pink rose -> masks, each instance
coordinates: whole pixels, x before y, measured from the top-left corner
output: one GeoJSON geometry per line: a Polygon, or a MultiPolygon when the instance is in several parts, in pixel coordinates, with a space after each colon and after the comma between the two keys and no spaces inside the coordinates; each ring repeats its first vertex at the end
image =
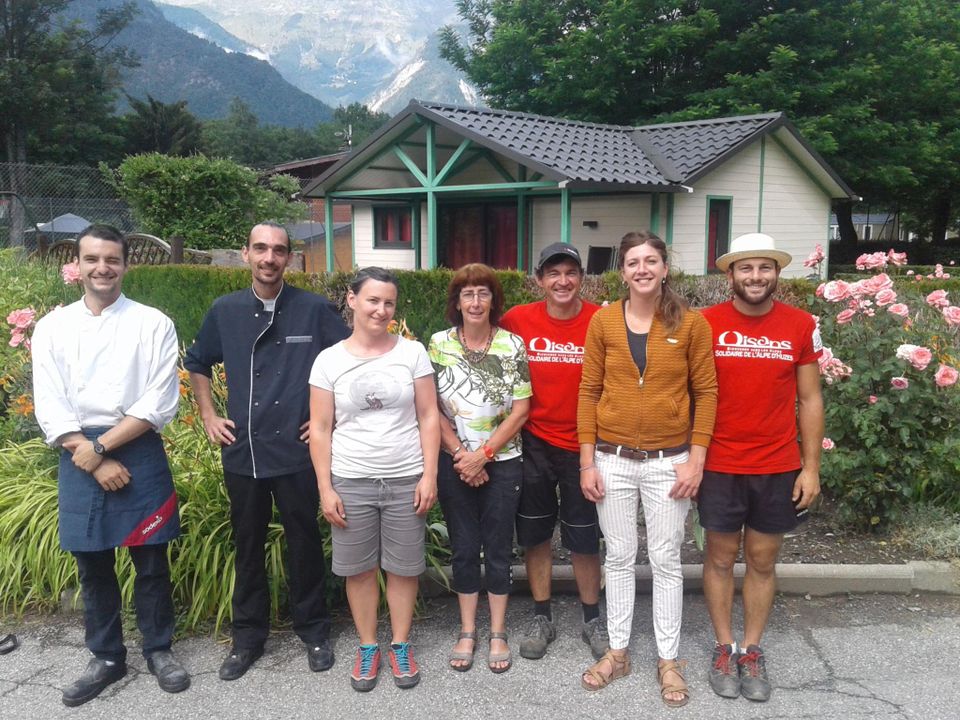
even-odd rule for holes
{"type": "Polygon", "coordinates": [[[878,401],[878,397],[874,395],[870,395],[868,398],[868,403],[872,405],[872,404],[876,404],[878,401]]]}
{"type": "Polygon", "coordinates": [[[816,243],[814,250],[811,252],[803,263],[803,266],[809,268],[816,268],[825,258],[825,253],[822,245],[816,243]]]}
{"type": "Polygon", "coordinates": [[[904,252],[898,253],[891,249],[890,249],[887,254],[889,262],[894,265],[898,266],[902,266],[907,264],[907,254],[904,252]]]}
{"type": "Polygon", "coordinates": [[[900,317],[906,318],[909,314],[909,308],[906,304],[902,303],[897,303],[887,307],[887,311],[891,313],[900,317]]]}
{"type": "Polygon", "coordinates": [[[841,280],[827,282],[824,286],[822,295],[825,300],[832,302],[838,302],[850,297],[850,285],[841,280]]]}
{"type": "Polygon", "coordinates": [[[829,451],[835,449],[835,443],[829,438],[825,437],[822,442],[822,446],[824,450],[829,451]]]}
{"type": "Polygon", "coordinates": [[[882,269],[886,267],[888,260],[886,253],[879,252],[868,254],[863,254],[857,258],[855,263],[858,270],[871,270],[882,269]]]}
{"type": "Polygon", "coordinates": [[[909,383],[908,378],[901,376],[891,378],[891,388],[898,390],[904,390],[909,387],[909,383]]]}
{"type": "Polygon", "coordinates": [[[880,274],[858,281],[851,287],[851,293],[857,296],[873,296],[883,290],[892,289],[893,285],[892,279],[885,273],[880,274]]]}
{"type": "Polygon", "coordinates": [[[16,327],[12,332],[11,338],[9,342],[9,347],[18,347],[25,341],[25,336],[24,331],[16,327]]]}
{"type": "Polygon", "coordinates": [[[897,295],[895,291],[889,288],[881,290],[876,294],[875,298],[877,305],[882,307],[894,303],[897,299],[897,295]]]}
{"type": "Polygon", "coordinates": [[[912,270],[907,270],[906,273],[907,276],[911,276],[914,275],[914,271],[912,270]]]}
{"type": "Polygon", "coordinates": [[[942,307],[942,313],[946,322],[951,326],[960,326],[960,306],[951,306],[942,307]]]}
{"type": "Polygon", "coordinates": [[[950,304],[948,298],[948,292],[942,289],[938,289],[933,291],[926,296],[926,303],[932,307],[943,308],[950,304]]]}
{"type": "Polygon", "coordinates": [[[826,283],[820,283],[817,288],[815,292],[815,296],[819,298],[824,298],[824,290],[826,283]]]}
{"type": "Polygon", "coordinates": [[[61,274],[64,284],[72,284],[81,281],[79,267],[77,260],[63,265],[61,269],[61,274]]]}
{"type": "Polygon", "coordinates": [[[932,353],[928,348],[910,344],[901,344],[896,351],[896,358],[908,361],[918,370],[924,370],[928,365],[932,359],[932,353]]]}
{"type": "Polygon", "coordinates": [[[935,374],[934,378],[937,386],[940,387],[947,387],[956,384],[960,376],[960,372],[956,369],[948,365],[941,364],[935,374]]]}
{"type": "Polygon", "coordinates": [[[32,324],[36,315],[36,311],[32,308],[28,307],[12,311],[7,317],[7,322],[16,328],[22,330],[29,328],[32,324]]]}
{"type": "Polygon", "coordinates": [[[836,322],[839,324],[845,324],[850,322],[856,315],[856,311],[852,309],[848,308],[840,312],[836,317],[836,322]]]}

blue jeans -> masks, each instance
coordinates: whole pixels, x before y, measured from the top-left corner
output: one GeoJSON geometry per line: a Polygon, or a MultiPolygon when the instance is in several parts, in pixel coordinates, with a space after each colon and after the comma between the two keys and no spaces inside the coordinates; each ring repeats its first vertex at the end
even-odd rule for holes
{"type": "Polygon", "coordinates": [[[454,470],[452,458],[447,453],[441,453],[438,468],[438,486],[439,498],[449,534],[452,553],[453,591],[463,594],[478,593],[481,586],[481,551],[483,552],[487,592],[494,594],[508,594],[512,583],[511,572],[514,524],[519,502],[522,479],[522,461],[520,457],[486,464],[489,481],[476,488],[465,484],[454,470]]]}
{"type": "MultiPolygon", "coordinates": [[[[98,659],[125,663],[126,649],[123,640],[121,616],[121,594],[114,568],[115,549],[99,551],[73,551],[78,564],[84,610],[86,646],[98,659]]],[[[166,543],[128,547],[136,572],[134,583],[134,601],[137,624],[143,637],[142,656],[147,657],[155,652],[170,649],[175,626],[175,619],[166,543]]]]}

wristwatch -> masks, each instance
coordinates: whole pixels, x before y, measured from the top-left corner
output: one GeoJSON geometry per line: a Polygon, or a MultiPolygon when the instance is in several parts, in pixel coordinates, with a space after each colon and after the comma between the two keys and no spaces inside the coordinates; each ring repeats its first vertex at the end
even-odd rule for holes
{"type": "Polygon", "coordinates": [[[99,443],[99,439],[92,440],[94,452],[98,455],[102,457],[106,455],[106,450],[103,444],[99,443]]]}

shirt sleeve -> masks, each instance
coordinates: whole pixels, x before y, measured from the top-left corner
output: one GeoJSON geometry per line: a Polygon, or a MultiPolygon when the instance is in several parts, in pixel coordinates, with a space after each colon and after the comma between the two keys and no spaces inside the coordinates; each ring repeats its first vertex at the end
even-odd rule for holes
{"type": "Polygon", "coordinates": [[[413,372],[413,377],[417,378],[435,375],[434,371],[427,352],[423,345],[419,342],[415,341],[410,341],[414,347],[415,357],[413,372]]]}
{"type": "Polygon", "coordinates": [[[212,367],[223,360],[222,346],[217,318],[217,306],[215,305],[206,314],[196,338],[191,346],[186,352],[184,359],[184,368],[188,371],[212,377],[212,367]]]}
{"type": "Polygon", "coordinates": [[[53,319],[48,316],[39,321],[34,331],[31,341],[34,404],[36,417],[48,445],[55,446],[58,439],[68,433],[80,431],[81,425],[74,409],[68,400],[67,378],[63,376],[54,356],[53,339],[51,334],[55,330],[51,326],[53,319]]]}
{"type": "Polygon", "coordinates": [[[691,338],[688,348],[688,374],[695,405],[691,440],[692,444],[708,447],[712,436],[716,417],[718,388],[713,350],[713,334],[710,324],[699,312],[690,310],[694,317],[691,329],[691,338]]]}
{"type": "Polygon", "coordinates": [[[532,397],[532,387],[530,378],[529,365],[524,341],[520,336],[510,333],[511,339],[515,347],[515,357],[517,365],[517,372],[516,381],[513,388],[512,398],[515,400],[522,399],[526,399],[532,397]]]}
{"type": "Polygon", "coordinates": [[[326,371],[326,367],[329,356],[328,350],[324,350],[316,358],[311,369],[308,380],[308,384],[327,391],[333,391],[333,384],[326,371]]]}
{"type": "Polygon", "coordinates": [[[123,413],[128,416],[136,417],[150,423],[158,432],[175,417],[179,404],[179,380],[177,370],[179,355],[177,338],[175,328],[171,320],[158,312],[160,318],[151,334],[142,339],[150,345],[150,363],[147,380],[143,394],[123,413]]]}
{"type": "Polygon", "coordinates": [[[798,365],[803,365],[812,363],[817,361],[822,354],[822,343],[816,321],[812,315],[805,319],[809,322],[803,323],[800,336],[802,343],[799,353],[798,365]]]}
{"type": "Polygon", "coordinates": [[[596,410],[602,393],[605,361],[605,351],[601,313],[593,314],[589,324],[584,346],[584,354],[578,400],[577,419],[578,440],[582,444],[596,442],[597,432],[596,410]]]}

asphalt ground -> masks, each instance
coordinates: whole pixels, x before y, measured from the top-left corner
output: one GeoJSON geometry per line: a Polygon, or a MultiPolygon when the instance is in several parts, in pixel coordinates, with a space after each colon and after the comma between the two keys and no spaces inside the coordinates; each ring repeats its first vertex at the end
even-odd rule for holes
{"type": "MultiPolygon", "coordinates": [[[[580,637],[579,603],[571,595],[554,598],[554,614],[561,632],[543,660],[531,661],[518,657],[520,628],[532,609],[529,596],[514,596],[508,616],[515,665],[509,672],[496,676],[485,667],[483,641],[473,669],[464,674],[448,669],[445,658],[459,629],[456,601],[448,596],[427,600],[412,637],[423,680],[416,689],[396,689],[386,664],[382,665],[378,687],[365,695],[352,690],[348,681],[356,641],[348,617],[337,619],[333,638],[338,661],[332,670],[315,674],[308,671],[304,646],[294,634],[284,630],[271,635],[265,654],[244,677],[231,683],[220,681],[216,673],[228,647],[205,635],[179,641],[173,649],[193,676],[192,688],[175,696],[161,692],[140,655],[135,632],[128,638],[130,674],[87,705],[71,709],[60,704],[61,689],[77,677],[88,661],[79,614],[33,617],[4,630],[18,633],[22,647],[0,658],[0,718],[127,718],[141,720],[180,718],[293,719],[304,718],[521,718],[525,720],[564,718],[681,718],[734,716],[743,718],[915,718],[951,720],[960,716],[960,686],[956,668],[960,650],[960,596],[913,593],[904,595],[849,594],[827,597],[778,596],[763,643],[774,691],[769,703],[722,699],[712,694],[706,679],[713,639],[702,595],[688,594],[685,599],[681,656],[687,660],[691,699],[686,708],[669,710],[660,701],[655,678],[656,650],[652,635],[650,595],[637,596],[631,651],[634,673],[599,692],[587,692],[580,687],[580,673],[593,661],[580,637]]],[[[381,623],[380,641],[390,642],[388,625],[381,623]]],[[[484,637],[489,626],[481,613],[479,630],[484,637]]]]}

